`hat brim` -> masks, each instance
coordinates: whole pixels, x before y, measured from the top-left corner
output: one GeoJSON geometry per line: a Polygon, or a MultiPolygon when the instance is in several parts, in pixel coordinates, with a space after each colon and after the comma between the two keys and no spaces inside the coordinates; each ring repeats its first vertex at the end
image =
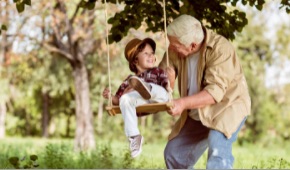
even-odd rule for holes
{"type": "Polygon", "coordinates": [[[145,43],[150,45],[155,53],[156,48],[156,44],[154,40],[150,38],[146,38],[142,40],[138,46],[140,46],[140,45],[145,43]]]}

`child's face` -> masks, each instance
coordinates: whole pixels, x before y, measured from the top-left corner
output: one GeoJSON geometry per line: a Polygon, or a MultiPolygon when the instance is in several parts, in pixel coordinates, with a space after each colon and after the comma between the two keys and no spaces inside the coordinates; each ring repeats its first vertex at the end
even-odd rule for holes
{"type": "Polygon", "coordinates": [[[145,49],[144,47],[143,51],[139,52],[137,56],[136,55],[137,60],[136,62],[136,66],[138,70],[138,74],[143,72],[148,69],[153,68],[155,66],[155,62],[156,60],[154,52],[152,48],[149,44],[146,44],[145,49]]]}

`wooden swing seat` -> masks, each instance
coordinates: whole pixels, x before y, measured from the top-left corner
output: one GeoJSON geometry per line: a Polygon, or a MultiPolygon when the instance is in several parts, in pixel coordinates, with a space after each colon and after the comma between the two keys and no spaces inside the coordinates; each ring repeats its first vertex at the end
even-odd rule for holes
{"type": "MultiPolygon", "coordinates": [[[[136,110],[137,116],[144,116],[150,114],[157,113],[157,112],[169,110],[173,105],[171,102],[168,102],[164,103],[153,103],[141,105],[137,107],[136,106],[136,110]]],[[[107,110],[109,115],[111,116],[115,116],[116,114],[120,114],[121,112],[120,107],[116,105],[112,106],[107,106],[106,109],[107,110]]]]}

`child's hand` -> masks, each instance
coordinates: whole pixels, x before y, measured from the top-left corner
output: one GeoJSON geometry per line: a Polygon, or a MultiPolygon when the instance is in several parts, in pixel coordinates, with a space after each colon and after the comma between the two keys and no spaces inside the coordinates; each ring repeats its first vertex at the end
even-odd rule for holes
{"type": "Polygon", "coordinates": [[[111,95],[110,90],[107,88],[105,88],[103,92],[103,97],[107,99],[109,99],[109,95],[111,95]]]}

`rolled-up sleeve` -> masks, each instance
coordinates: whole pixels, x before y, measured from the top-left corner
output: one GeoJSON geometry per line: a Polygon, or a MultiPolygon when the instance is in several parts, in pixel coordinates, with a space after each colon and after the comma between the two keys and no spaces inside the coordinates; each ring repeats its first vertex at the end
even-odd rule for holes
{"type": "Polygon", "coordinates": [[[204,86],[205,84],[204,90],[211,94],[211,95],[217,103],[221,101],[223,98],[231,81],[233,81],[235,72],[236,58],[235,53],[232,47],[233,46],[230,46],[226,48],[220,48],[213,50],[212,49],[212,54],[208,54],[210,55],[209,60],[206,66],[204,77],[204,86]]]}

